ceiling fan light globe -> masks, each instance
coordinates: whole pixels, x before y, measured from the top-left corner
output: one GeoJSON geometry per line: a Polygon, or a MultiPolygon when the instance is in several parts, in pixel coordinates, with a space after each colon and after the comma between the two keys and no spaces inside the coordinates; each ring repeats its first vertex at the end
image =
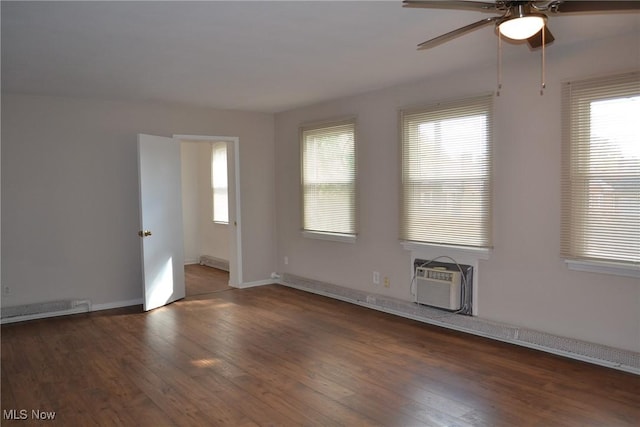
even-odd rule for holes
{"type": "Polygon", "coordinates": [[[499,30],[502,36],[515,40],[525,40],[535,35],[544,27],[545,21],[543,17],[539,16],[525,16],[523,17],[516,17],[503,22],[499,26],[499,30]]]}

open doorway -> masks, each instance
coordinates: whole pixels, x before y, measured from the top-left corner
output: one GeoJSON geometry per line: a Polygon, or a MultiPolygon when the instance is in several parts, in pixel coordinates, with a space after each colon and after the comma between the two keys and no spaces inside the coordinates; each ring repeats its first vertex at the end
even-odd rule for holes
{"type": "Polygon", "coordinates": [[[186,297],[212,293],[234,289],[229,286],[229,272],[221,269],[199,264],[187,264],[185,267],[185,283],[186,297]]]}
{"type": "Polygon", "coordinates": [[[238,163],[237,158],[238,138],[179,135],[174,137],[181,141],[183,215],[185,276],[186,296],[196,295],[230,289],[241,282],[240,235],[239,226],[238,163]]]}

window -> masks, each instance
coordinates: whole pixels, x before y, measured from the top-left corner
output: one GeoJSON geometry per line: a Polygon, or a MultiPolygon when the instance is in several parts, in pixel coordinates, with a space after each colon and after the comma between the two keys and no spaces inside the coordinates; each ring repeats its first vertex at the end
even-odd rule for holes
{"type": "Polygon", "coordinates": [[[563,84],[563,144],[562,231],[561,248],[562,256],[570,260],[614,262],[631,266],[640,264],[640,72],[615,76],[563,84]]]}
{"type": "Polygon", "coordinates": [[[492,95],[464,100],[439,104],[423,109],[401,111],[401,149],[402,172],[400,237],[404,241],[478,248],[491,248],[492,150],[492,95]]]}
{"type": "Polygon", "coordinates": [[[349,120],[317,126],[302,127],[301,132],[303,216],[303,232],[334,234],[338,236],[356,236],[356,181],[355,126],[354,120],[349,120]]]}
{"type": "Polygon", "coordinates": [[[227,145],[224,141],[212,144],[211,175],[211,180],[213,199],[213,221],[217,223],[228,224],[229,217],[228,214],[228,188],[227,165],[227,145]]]}

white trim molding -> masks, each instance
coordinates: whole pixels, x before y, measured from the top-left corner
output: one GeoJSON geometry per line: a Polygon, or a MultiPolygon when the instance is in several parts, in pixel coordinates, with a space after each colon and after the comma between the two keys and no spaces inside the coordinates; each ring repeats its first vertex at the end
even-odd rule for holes
{"type": "Polygon", "coordinates": [[[92,305],[92,311],[99,311],[112,309],[126,307],[130,306],[143,305],[144,300],[141,298],[136,299],[124,301],[110,302],[112,303],[96,304],[92,305]]]}
{"type": "Polygon", "coordinates": [[[481,248],[461,246],[456,246],[440,244],[421,243],[408,241],[401,241],[402,247],[406,250],[417,253],[438,253],[441,255],[445,254],[455,259],[469,259],[467,258],[489,260],[492,250],[489,248],[481,248]]]}
{"type": "Polygon", "coordinates": [[[277,284],[279,282],[275,279],[267,279],[263,280],[260,280],[251,282],[247,282],[235,285],[233,284],[229,284],[229,286],[239,289],[244,289],[254,287],[269,285],[273,284],[277,284]]]}
{"type": "Polygon", "coordinates": [[[632,265],[609,262],[604,262],[580,260],[574,260],[566,259],[565,262],[569,270],[614,275],[635,278],[640,278],[640,265],[632,265]]]}
{"type": "Polygon", "coordinates": [[[229,272],[229,261],[219,258],[207,255],[202,255],[199,260],[199,264],[202,265],[218,269],[229,272]]]}
{"type": "Polygon", "coordinates": [[[357,235],[343,234],[323,232],[316,232],[303,230],[302,233],[303,237],[308,238],[320,240],[333,241],[347,243],[355,243],[357,239],[357,235]]]}

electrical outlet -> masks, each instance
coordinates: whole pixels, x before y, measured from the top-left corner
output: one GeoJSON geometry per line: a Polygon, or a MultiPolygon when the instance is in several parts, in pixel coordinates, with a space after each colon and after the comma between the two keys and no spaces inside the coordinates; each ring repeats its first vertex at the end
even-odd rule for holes
{"type": "Polygon", "coordinates": [[[289,260],[288,256],[284,256],[284,264],[287,265],[289,264],[289,260]]]}
{"type": "Polygon", "coordinates": [[[384,280],[384,287],[389,288],[390,288],[390,281],[389,277],[386,277],[385,275],[384,280]]]}
{"type": "Polygon", "coordinates": [[[380,273],[376,271],[374,271],[373,274],[373,279],[372,277],[373,284],[379,285],[380,283],[380,273]]]}
{"type": "Polygon", "coordinates": [[[11,288],[8,286],[3,286],[3,294],[6,295],[11,295],[11,288]]]}

